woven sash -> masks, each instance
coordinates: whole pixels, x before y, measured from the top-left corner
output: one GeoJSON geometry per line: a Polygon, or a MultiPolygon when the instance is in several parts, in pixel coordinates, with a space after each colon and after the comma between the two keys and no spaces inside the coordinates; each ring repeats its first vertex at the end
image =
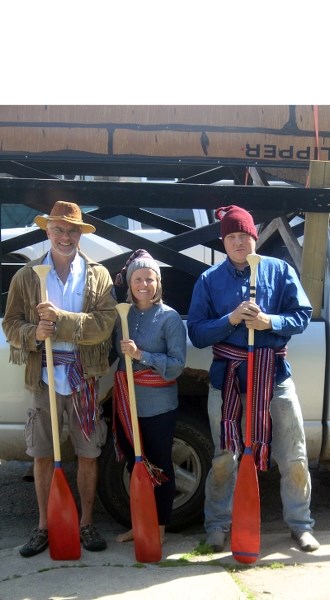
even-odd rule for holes
{"type": "MultiPolygon", "coordinates": [[[[270,413],[270,403],[274,392],[275,370],[275,356],[286,357],[287,347],[277,351],[271,348],[254,348],[252,419],[251,437],[255,463],[258,470],[268,470],[270,462],[270,447],[272,436],[272,425],[270,413]]],[[[242,407],[237,370],[240,364],[248,359],[248,351],[238,347],[220,343],[213,346],[214,359],[227,359],[227,365],[222,392],[223,399],[221,423],[221,448],[241,455],[244,450],[241,425],[242,407]]]]}
{"type": "MultiPolygon", "coordinates": [[[[81,429],[82,433],[87,440],[90,441],[90,436],[95,429],[95,424],[99,417],[99,408],[97,402],[97,390],[95,376],[88,379],[84,378],[79,352],[69,352],[53,350],[53,362],[54,366],[64,365],[68,365],[68,381],[72,391],[72,397],[75,413],[81,429]]],[[[42,358],[42,366],[46,368],[46,354],[43,349],[42,358]]]]}
{"type": "MultiPolygon", "coordinates": [[[[129,397],[127,377],[126,371],[116,371],[113,392],[113,434],[114,442],[117,458],[117,460],[121,460],[124,456],[119,445],[116,434],[116,421],[115,416],[117,414],[125,433],[126,437],[134,449],[134,442],[129,401],[129,397]]],[[[134,383],[138,385],[154,387],[166,387],[175,384],[176,380],[166,381],[157,373],[150,369],[143,369],[133,373],[134,379],[134,383]]],[[[151,479],[154,485],[159,485],[168,478],[163,475],[161,469],[150,463],[145,456],[143,450],[143,440],[140,432],[141,451],[143,460],[149,473],[151,479]]]]}

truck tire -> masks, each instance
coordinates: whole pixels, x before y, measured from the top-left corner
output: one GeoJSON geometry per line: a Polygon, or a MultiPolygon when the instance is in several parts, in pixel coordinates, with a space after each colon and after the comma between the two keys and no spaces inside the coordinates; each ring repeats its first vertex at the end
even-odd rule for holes
{"type": "MultiPolygon", "coordinates": [[[[178,413],[172,456],[176,479],[176,494],[173,507],[170,531],[177,531],[201,520],[203,513],[205,480],[211,465],[213,454],[213,447],[208,422],[201,421],[200,414],[186,416],[178,413]]],[[[105,509],[116,521],[127,527],[131,527],[129,499],[129,476],[125,461],[117,462],[114,449],[112,435],[110,435],[99,459],[99,471],[98,496],[105,509]]]]}

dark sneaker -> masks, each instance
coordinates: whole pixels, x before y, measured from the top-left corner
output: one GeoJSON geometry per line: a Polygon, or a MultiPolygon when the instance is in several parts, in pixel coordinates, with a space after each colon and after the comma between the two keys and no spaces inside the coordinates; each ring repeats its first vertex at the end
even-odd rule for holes
{"type": "Polygon", "coordinates": [[[48,530],[44,529],[35,528],[31,538],[26,544],[19,549],[20,554],[24,557],[30,557],[38,554],[44,551],[48,546],[48,530]]]}
{"type": "Polygon", "coordinates": [[[218,530],[214,530],[210,532],[207,534],[206,544],[212,547],[213,552],[221,552],[225,549],[224,548],[227,538],[227,532],[222,531],[218,530]]]}
{"type": "Polygon", "coordinates": [[[107,549],[107,544],[105,540],[99,533],[94,525],[89,524],[80,528],[80,539],[83,544],[84,548],[89,551],[101,551],[107,549]]]}

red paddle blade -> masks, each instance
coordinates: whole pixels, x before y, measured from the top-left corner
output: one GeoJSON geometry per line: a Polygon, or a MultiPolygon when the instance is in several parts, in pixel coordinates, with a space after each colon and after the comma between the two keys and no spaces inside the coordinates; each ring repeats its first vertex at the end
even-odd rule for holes
{"type": "Polygon", "coordinates": [[[246,448],[241,460],[238,472],[233,502],[232,528],[231,537],[231,548],[234,559],[241,563],[252,563],[256,561],[259,555],[260,543],[260,508],[259,487],[256,469],[251,448],[246,448]]]}
{"type": "Polygon", "coordinates": [[[135,551],[136,560],[140,562],[157,562],[161,560],[162,553],[156,504],[154,492],[154,488],[147,470],[143,462],[136,461],[131,475],[130,488],[130,505],[135,551]]]}
{"type": "Polygon", "coordinates": [[[49,496],[47,510],[48,531],[49,547],[51,558],[55,560],[74,560],[79,559],[81,555],[80,534],[78,514],[76,504],[62,468],[55,467],[54,471],[49,496]]]}

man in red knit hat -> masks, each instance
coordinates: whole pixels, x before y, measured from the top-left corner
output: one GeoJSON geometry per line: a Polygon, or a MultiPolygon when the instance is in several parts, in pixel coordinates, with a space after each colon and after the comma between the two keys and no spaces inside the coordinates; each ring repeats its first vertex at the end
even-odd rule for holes
{"type": "Polygon", "coordinates": [[[250,269],[246,256],[255,252],[258,235],[252,216],[239,206],[233,205],[217,209],[216,216],[221,222],[221,233],[227,257],[222,263],[211,267],[201,275],[195,285],[188,316],[188,333],[193,344],[200,349],[212,345],[213,359],[210,370],[210,382],[208,404],[209,421],[214,445],[214,457],[205,488],[205,527],[208,543],[216,551],[222,551],[231,526],[232,503],[238,464],[244,448],[242,436],[243,427],[241,421],[246,402],[248,335],[249,328],[254,329],[254,348],[259,357],[256,384],[257,392],[254,396],[254,407],[259,417],[252,439],[257,469],[266,470],[270,463],[270,454],[277,463],[281,477],[281,496],[283,507],[283,517],[300,549],[307,551],[318,550],[319,544],[312,534],[314,523],[310,513],[311,485],[301,410],[286,354],[286,347],[292,335],[302,333],[310,321],[312,308],[293,268],[283,260],[263,256],[258,266],[255,302],[250,300],[250,269]]]}

